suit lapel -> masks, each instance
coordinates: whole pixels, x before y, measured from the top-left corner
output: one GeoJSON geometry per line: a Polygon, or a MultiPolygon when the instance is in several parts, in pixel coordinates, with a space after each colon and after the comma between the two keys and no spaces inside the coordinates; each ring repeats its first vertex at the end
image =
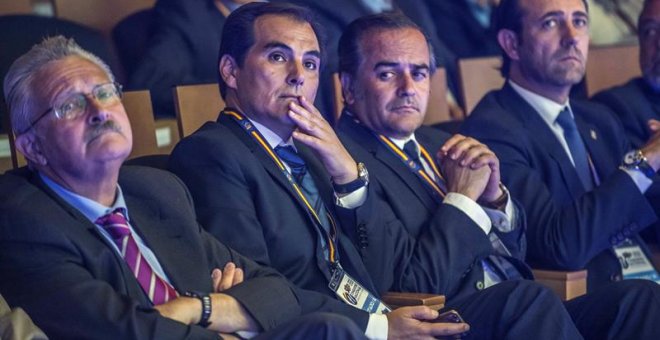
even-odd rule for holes
{"type": "Polygon", "coordinates": [[[575,117],[579,132],[584,142],[591,160],[595,168],[598,179],[594,181],[595,185],[600,185],[600,179],[608,173],[607,169],[612,167],[605,161],[611,157],[601,157],[609,152],[604,144],[600,142],[599,136],[602,135],[596,126],[586,121],[576,112],[575,117]]]}
{"type": "MultiPolygon", "coordinates": [[[[355,122],[348,114],[342,114],[342,126],[350,137],[354,139],[357,144],[367,150],[375,159],[379,161],[386,167],[408,187],[430,211],[434,211],[437,205],[423,182],[402,163],[402,161],[383,145],[371,131],[355,122]]],[[[388,184],[381,181],[383,185],[388,184]]]]}
{"type": "Polygon", "coordinates": [[[539,149],[546,151],[556,163],[560,170],[568,191],[570,191],[572,196],[576,197],[584,193],[584,188],[573,164],[555,135],[540,116],[536,110],[532,107],[507,84],[503,89],[501,103],[504,108],[515,114],[525,127],[529,139],[539,145],[539,149]]]}

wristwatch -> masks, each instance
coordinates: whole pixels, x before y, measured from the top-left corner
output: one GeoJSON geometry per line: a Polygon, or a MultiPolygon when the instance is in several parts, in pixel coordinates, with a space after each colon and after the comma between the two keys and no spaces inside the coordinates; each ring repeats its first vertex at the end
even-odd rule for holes
{"type": "Polygon", "coordinates": [[[653,179],[656,173],[656,172],[650,165],[647,160],[642,151],[638,149],[629,152],[624,156],[623,165],[624,169],[636,170],[641,171],[644,175],[650,179],[653,179]]]}
{"type": "Polygon", "coordinates": [[[344,184],[340,184],[332,183],[335,193],[340,194],[347,194],[367,185],[369,182],[369,176],[368,171],[364,163],[358,161],[357,166],[358,174],[358,178],[350,182],[344,184]]]}
{"type": "Polygon", "coordinates": [[[197,298],[201,301],[202,305],[202,310],[200,320],[197,325],[207,328],[211,323],[209,321],[212,311],[211,299],[209,294],[201,292],[195,291],[186,291],[183,295],[187,297],[197,298]]]}

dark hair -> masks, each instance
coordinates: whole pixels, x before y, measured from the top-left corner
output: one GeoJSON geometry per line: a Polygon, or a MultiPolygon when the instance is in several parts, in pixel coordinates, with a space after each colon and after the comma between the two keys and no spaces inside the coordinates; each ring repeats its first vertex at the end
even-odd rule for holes
{"type": "MultiPolygon", "coordinates": [[[[522,40],[522,28],[523,18],[525,14],[519,3],[519,0],[501,0],[499,4],[492,13],[491,24],[495,32],[498,32],[503,29],[507,29],[512,31],[517,35],[520,43],[522,40]]],[[[501,70],[500,70],[503,77],[508,78],[511,61],[506,53],[502,49],[502,58],[503,58],[501,70]]],[[[586,10],[589,9],[587,0],[582,0],[586,10]]]]}
{"type": "Polygon", "coordinates": [[[429,65],[432,73],[435,71],[436,63],[433,49],[428,35],[417,25],[410,19],[399,11],[364,16],[357,19],[350,23],[344,31],[339,41],[338,47],[339,63],[339,72],[343,72],[352,75],[356,75],[362,59],[360,44],[362,37],[379,30],[391,30],[409,28],[415,29],[422,33],[427,41],[430,56],[429,65]]]}
{"type": "MultiPolygon", "coordinates": [[[[254,23],[257,18],[266,15],[272,15],[285,16],[300,22],[305,22],[310,24],[316,36],[320,48],[321,56],[321,61],[325,60],[325,35],[317,21],[313,12],[306,7],[285,3],[256,2],[243,5],[234,11],[228,16],[224,25],[220,45],[218,59],[218,65],[223,55],[229,55],[237,62],[239,67],[242,67],[247,53],[254,43],[254,23]]],[[[219,75],[219,85],[222,98],[226,95],[227,87],[221,76],[219,75]]]]}

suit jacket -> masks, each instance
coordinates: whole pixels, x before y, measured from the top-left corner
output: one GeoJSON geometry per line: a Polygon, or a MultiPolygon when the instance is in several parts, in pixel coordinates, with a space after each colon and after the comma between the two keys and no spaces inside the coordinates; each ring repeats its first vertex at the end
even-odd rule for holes
{"type": "Polygon", "coordinates": [[[495,32],[488,28],[484,28],[477,20],[474,16],[469,7],[466,0],[442,1],[444,0],[425,0],[426,5],[433,16],[437,18],[434,22],[434,27],[438,36],[446,46],[448,46],[457,58],[465,58],[498,55],[500,51],[495,32]]]}
{"type": "Polygon", "coordinates": [[[651,136],[647,123],[649,119],[660,119],[660,94],[655,93],[646,83],[642,77],[631,80],[625,84],[602,91],[595,95],[593,99],[606,105],[619,117],[624,127],[625,131],[631,142],[633,147],[640,148],[648,141],[651,136]]]}
{"type": "MultiPolygon", "coordinates": [[[[400,223],[390,223],[391,233],[395,235],[378,242],[370,242],[370,247],[387,247],[402,250],[401,258],[416,258],[420,266],[426,266],[440,269],[435,273],[445,279],[434,289],[445,293],[451,299],[483,289],[484,274],[480,263],[487,255],[496,255],[487,236],[475,222],[457,208],[449,205],[436,203],[424,184],[365,127],[357,123],[347,114],[343,114],[338,127],[344,144],[357,160],[364,162],[369,170],[372,181],[380,184],[377,193],[380,199],[386,203],[384,207],[391,210],[400,223]]],[[[493,228],[516,258],[508,258],[509,262],[513,263],[525,277],[532,278],[530,270],[521,260],[525,257],[524,216],[518,216],[518,228],[510,233],[502,233],[493,228]]],[[[421,126],[415,133],[417,141],[433,154],[451,136],[439,130],[421,126]]],[[[381,269],[389,264],[376,263],[371,264],[365,259],[369,269],[381,269]]]]}
{"type": "MultiPolygon", "coordinates": [[[[90,221],[76,209],[65,202],[45,185],[37,174],[23,168],[0,177],[0,269],[0,289],[11,306],[24,308],[51,338],[164,339],[216,339],[218,335],[199,326],[187,326],[162,316],[155,310],[126,263],[90,221]]],[[[164,171],[139,167],[123,167],[119,179],[133,226],[156,256],[175,289],[180,293],[187,291],[212,292],[211,269],[222,268],[230,260],[245,271],[245,282],[224,292],[236,298],[264,331],[268,330],[300,314],[301,308],[293,288],[275,271],[258,265],[223,245],[200,228],[196,221],[190,197],[184,185],[174,176],[164,171]]]]}
{"type": "Polygon", "coordinates": [[[489,93],[478,105],[463,125],[463,131],[485,143],[496,152],[501,162],[502,178],[514,197],[520,201],[525,208],[528,219],[528,262],[534,266],[564,270],[589,269],[588,279],[589,289],[606,282],[619,280],[621,276],[620,264],[610,248],[627,237],[636,238],[647,251],[637,233],[656,219],[654,212],[629,175],[617,169],[629,147],[620,124],[606,107],[585,101],[571,100],[571,106],[577,125],[600,179],[600,185],[590,192],[585,192],[574,167],[557,138],[535,110],[507,84],[503,89],[489,93]]]}
{"type": "MultiPolygon", "coordinates": [[[[316,228],[302,202],[295,193],[284,175],[265,151],[229,116],[221,114],[217,122],[208,122],[196,132],[180,141],[170,156],[170,169],[184,181],[192,193],[199,221],[203,227],[220,240],[260,264],[271,266],[309,294],[303,301],[322,298],[320,303],[325,311],[336,311],[348,316],[365,330],[369,317],[367,313],[343,303],[328,286],[331,270],[324,258],[321,241],[316,228]]],[[[305,161],[327,208],[331,211],[340,226],[355,226],[373,223],[371,205],[367,204],[356,211],[335,207],[329,175],[310,150],[302,145],[296,145],[300,155],[305,161]]],[[[368,290],[376,294],[385,290],[372,281],[360,259],[360,255],[345,233],[340,231],[337,246],[342,267],[368,290]]]]}
{"type": "MultiPolygon", "coordinates": [[[[640,148],[644,146],[651,136],[647,123],[651,119],[660,119],[660,95],[651,89],[641,77],[630,80],[627,84],[614,87],[600,92],[593,97],[593,100],[600,102],[608,106],[618,117],[622,123],[626,134],[631,143],[634,148],[640,148]]],[[[645,194],[657,212],[660,211],[660,177],[656,176],[654,183],[645,194]]],[[[660,224],[656,222],[651,230],[645,230],[645,238],[653,240],[655,242],[660,242],[660,224]]]]}
{"type": "Polygon", "coordinates": [[[149,39],[142,59],[137,65],[133,74],[129,76],[128,89],[150,89],[155,113],[159,116],[174,116],[174,105],[171,88],[176,85],[206,83],[217,82],[217,54],[225,18],[215,6],[213,0],[158,0],[154,7],[154,19],[153,34],[149,39]]]}

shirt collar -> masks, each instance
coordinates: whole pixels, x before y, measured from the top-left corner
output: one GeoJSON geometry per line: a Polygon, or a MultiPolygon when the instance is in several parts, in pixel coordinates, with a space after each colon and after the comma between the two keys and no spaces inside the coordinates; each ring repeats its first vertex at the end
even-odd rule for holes
{"type": "Polygon", "coordinates": [[[279,145],[290,145],[295,148],[292,137],[285,141],[278,135],[266,126],[255,121],[246,116],[246,117],[262,135],[266,140],[269,146],[273,149],[279,145]]]}
{"type": "Polygon", "coordinates": [[[568,99],[565,104],[560,104],[538,94],[532,92],[515,83],[514,81],[510,80],[508,82],[512,87],[528,104],[534,108],[545,122],[550,126],[556,125],[556,119],[563,109],[567,107],[572,115],[572,111],[568,99]]]}
{"type": "Polygon", "coordinates": [[[128,212],[121,188],[117,184],[117,193],[115,201],[111,207],[107,207],[97,202],[77,194],[66,189],[43,174],[39,173],[41,178],[47,186],[57,194],[62,199],[77,209],[89,220],[93,223],[100,217],[118,208],[124,208],[126,214],[125,218],[129,221],[128,212]]]}

